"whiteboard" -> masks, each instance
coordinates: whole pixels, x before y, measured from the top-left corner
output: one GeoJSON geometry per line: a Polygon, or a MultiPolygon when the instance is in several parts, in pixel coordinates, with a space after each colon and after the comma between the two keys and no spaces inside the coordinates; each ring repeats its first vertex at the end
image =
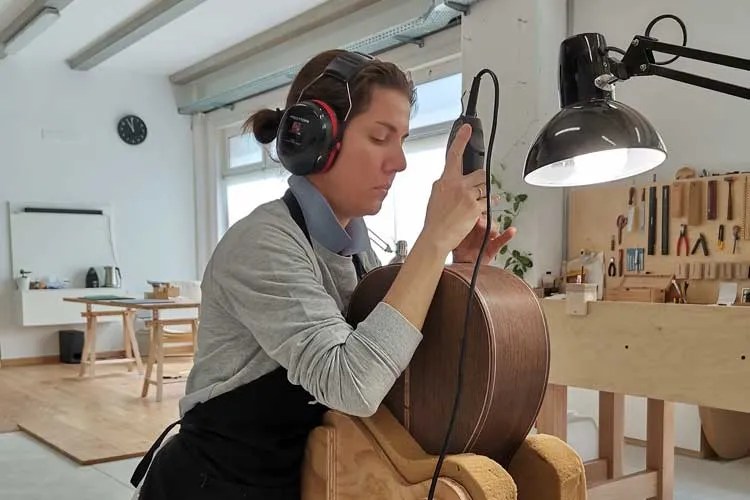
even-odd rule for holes
{"type": "MultiPolygon", "coordinates": [[[[20,277],[20,270],[31,271],[30,279],[35,280],[69,280],[69,288],[84,288],[86,273],[91,266],[98,271],[100,287],[104,279],[102,266],[117,264],[111,232],[111,216],[106,212],[102,215],[47,213],[26,213],[17,208],[10,213],[11,251],[13,278],[20,277]]],[[[45,205],[35,204],[30,206],[49,208],[45,205]]]]}

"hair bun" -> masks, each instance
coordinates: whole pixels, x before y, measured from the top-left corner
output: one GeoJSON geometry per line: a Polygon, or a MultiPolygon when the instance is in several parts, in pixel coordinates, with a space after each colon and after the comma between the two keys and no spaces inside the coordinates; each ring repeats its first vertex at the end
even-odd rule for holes
{"type": "Polygon", "coordinates": [[[257,141],[262,144],[270,144],[276,137],[277,133],[284,111],[277,108],[276,110],[266,109],[259,110],[250,117],[245,126],[246,131],[251,130],[257,141]]]}

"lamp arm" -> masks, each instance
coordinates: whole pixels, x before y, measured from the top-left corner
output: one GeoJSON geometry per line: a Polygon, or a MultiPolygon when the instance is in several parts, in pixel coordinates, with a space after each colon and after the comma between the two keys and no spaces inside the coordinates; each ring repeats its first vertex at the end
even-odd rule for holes
{"type": "Polygon", "coordinates": [[[750,88],[727,83],[701,76],[667,68],[656,63],[653,56],[653,52],[659,52],[743,70],[750,71],[750,60],[662,42],[649,37],[636,35],[621,61],[610,58],[610,62],[613,73],[619,80],[625,80],[634,76],[642,76],[655,75],[742,98],[750,99],[750,88]]]}

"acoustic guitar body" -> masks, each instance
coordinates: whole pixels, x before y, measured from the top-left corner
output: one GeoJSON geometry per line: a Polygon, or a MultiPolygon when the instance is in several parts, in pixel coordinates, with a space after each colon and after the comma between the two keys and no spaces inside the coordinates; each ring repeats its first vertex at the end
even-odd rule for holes
{"type": "MultiPolygon", "coordinates": [[[[481,266],[473,296],[467,333],[461,398],[447,453],[454,454],[469,452],[488,456],[506,467],[533,427],[545,393],[549,371],[549,341],[546,321],[539,301],[529,286],[514,274],[493,266],[481,266]]],[[[426,452],[436,455],[440,453],[449,423],[457,386],[460,348],[473,264],[450,264],[444,270],[422,329],[423,338],[408,367],[391,389],[384,403],[426,452]]],[[[354,326],[365,318],[384,297],[399,271],[401,263],[377,268],[363,277],[352,295],[347,320],[354,326]]]]}

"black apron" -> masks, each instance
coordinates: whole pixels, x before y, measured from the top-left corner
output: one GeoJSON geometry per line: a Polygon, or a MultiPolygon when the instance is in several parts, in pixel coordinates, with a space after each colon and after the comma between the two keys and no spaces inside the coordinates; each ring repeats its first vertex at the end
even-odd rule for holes
{"type": "MultiPolygon", "coordinates": [[[[301,468],[309,433],[322,423],[322,418],[328,408],[318,403],[303,387],[289,383],[284,367],[279,368],[249,383],[197,405],[161,434],[137,466],[130,482],[135,488],[144,480],[139,496],[139,500],[202,500],[207,499],[296,500],[300,498],[301,468]],[[179,423],[180,431],[160,447],[168,432],[179,423]]],[[[291,191],[287,190],[283,198],[293,218],[311,243],[310,237],[300,206],[291,191]]],[[[361,261],[355,254],[353,261],[359,279],[366,273],[361,261]]]]}

